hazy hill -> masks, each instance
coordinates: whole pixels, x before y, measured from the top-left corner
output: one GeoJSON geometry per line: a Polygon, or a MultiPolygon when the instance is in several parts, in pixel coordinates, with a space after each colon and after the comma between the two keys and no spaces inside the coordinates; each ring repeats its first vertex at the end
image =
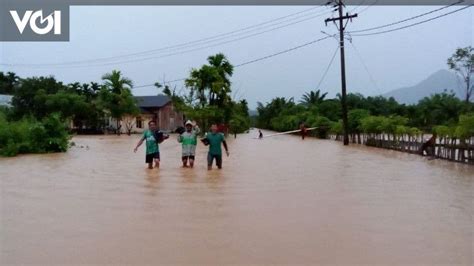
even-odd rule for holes
{"type": "Polygon", "coordinates": [[[461,80],[457,78],[455,74],[447,70],[439,70],[424,80],[414,86],[397,89],[389,92],[382,96],[389,97],[394,97],[398,102],[402,103],[411,104],[415,104],[421,99],[432,94],[441,93],[446,90],[447,92],[453,91],[459,98],[463,99],[464,97],[461,92],[462,92],[462,87],[461,80]]]}

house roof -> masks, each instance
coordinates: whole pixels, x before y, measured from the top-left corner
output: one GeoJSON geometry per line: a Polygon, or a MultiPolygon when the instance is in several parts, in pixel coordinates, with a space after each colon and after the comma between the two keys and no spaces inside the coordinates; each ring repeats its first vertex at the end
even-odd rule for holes
{"type": "Polygon", "coordinates": [[[155,96],[137,96],[133,97],[137,100],[137,104],[139,108],[150,108],[157,107],[159,108],[164,106],[170,102],[170,98],[168,96],[164,95],[159,95],[155,96]]]}
{"type": "Polygon", "coordinates": [[[14,97],[10,95],[4,95],[0,94],[0,106],[10,106],[12,98],[14,97]]]}

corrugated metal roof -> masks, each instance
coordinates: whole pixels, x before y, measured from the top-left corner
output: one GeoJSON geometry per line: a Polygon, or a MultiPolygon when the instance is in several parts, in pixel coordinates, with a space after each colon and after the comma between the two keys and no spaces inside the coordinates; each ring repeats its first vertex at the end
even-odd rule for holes
{"type": "Polygon", "coordinates": [[[11,101],[13,97],[14,96],[8,95],[4,95],[0,94],[0,106],[10,106],[11,101]]]}
{"type": "Polygon", "coordinates": [[[156,96],[134,96],[134,97],[137,101],[137,103],[138,107],[143,108],[158,107],[162,107],[166,105],[166,104],[170,102],[170,98],[168,96],[164,95],[158,95],[156,96]]]}

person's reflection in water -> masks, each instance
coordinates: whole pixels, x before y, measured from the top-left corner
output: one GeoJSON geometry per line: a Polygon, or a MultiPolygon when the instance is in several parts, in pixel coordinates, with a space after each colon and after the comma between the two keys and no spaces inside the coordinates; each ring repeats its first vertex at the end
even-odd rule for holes
{"type": "Polygon", "coordinates": [[[154,172],[148,171],[146,171],[146,175],[145,180],[148,182],[143,186],[148,189],[149,189],[147,194],[151,196],[156,196],[159,188],[159,182],[160,178],[158,174],[154,172]]]}
{"type": "Polygon", "coordinates": [[[179,170],[181,178],[183,183],[195,183],[196,181],[197,176],[196,171],[193,170],[188,168],[180,168],[179,170]]]}
{"type": "Polygon", "coordinates": [[[224,184],[225,179],[224,175],[222,171],[209,171],[207,172],[206,181],[208,187],[214,190],[220,190],[222,187],[223,182],[224,184]]]}

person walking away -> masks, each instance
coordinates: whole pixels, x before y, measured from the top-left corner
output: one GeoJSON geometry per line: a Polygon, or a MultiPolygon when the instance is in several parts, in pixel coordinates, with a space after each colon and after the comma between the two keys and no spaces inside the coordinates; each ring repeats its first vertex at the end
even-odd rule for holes
{"type": "Polygon", "coordinates": [[[163,133],[158,130],[155,121],[149,121],[148,125],[149,129],[144,131],[141,138],[134,149],[135,154],[139,147],[146,141],[146,160],[145,160],[148,165],[148,169],[153,169],[153,162],[155,163],[155,167],[159,169],[160,163],[160,159],[159,144],[169,137],[169,136],[163,133]]]}
{"type": "Polygon", "coordinates": [[[223,133],[218,132],[218,128],[216,124],[212,124],[211,129],[211,133],[210,131],[202,141],[205,145],[209,145],[209,149],[207,161],[208,161],[208,170],[211,170],[214,159],[216,160],[216,164],[218,169],[222,169],[222,150],[221,145],[223,145],[225,149],[227,157],[229,154],[228,147],[223,133]]]}
{"type": "Polygon", "coordinates": [[[178,142],[182,143],[182,159],[183,167],[188,167],[188,160],[189,162],[189,166],[193,169],[195,158],[195,153],[197,142],[197,135],[201,132],[198,126],[194,124],[189,120],[185,123],[185,132],[184,132],[178,136],[178,142]]]}

